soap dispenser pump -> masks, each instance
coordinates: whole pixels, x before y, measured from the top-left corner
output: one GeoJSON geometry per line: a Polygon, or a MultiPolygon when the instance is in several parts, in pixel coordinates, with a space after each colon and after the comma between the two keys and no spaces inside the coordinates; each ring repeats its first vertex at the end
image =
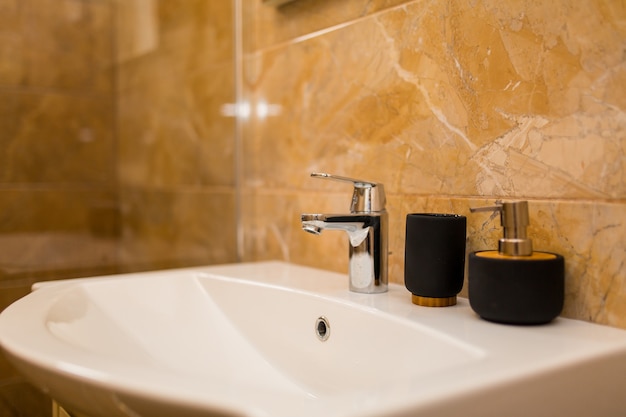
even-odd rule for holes
{"type": "Polygon", "coordinates": [[[529,223],[528,201],[498,202],[495,206],[471,208],[470,212],[496,211],[500,213],[503,236],[499,241],[498,250],[479,251],[470,253],[468,261],[468,288],[470,305],[475,312],[484,319],[496,322],[512,324],[547,324],[562,312],[564,297],[564,258],[560,255],[547,252],[533,251],[532,241],[527,235],[527,227],[529,223]]]}

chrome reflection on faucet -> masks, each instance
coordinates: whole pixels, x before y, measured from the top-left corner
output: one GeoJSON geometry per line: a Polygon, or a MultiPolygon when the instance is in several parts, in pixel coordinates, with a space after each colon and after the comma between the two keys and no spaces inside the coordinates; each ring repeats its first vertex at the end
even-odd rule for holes
{"type": "Polygon", "coordinates": [[[324,230],[342,230],[348,234],[350,244],[349,251],[349,274],[350,282],[349,287],[351,291],[361,293],[381,293],[387,291],[388,281],[387,269],[388,261],[388,216],[385,206],[386,200],[383,184],[323,173],[311,173],[312,177],[339,181],[351,183],[354,188],[350,210],[349,214],[301,214],[302,230],[318,235],[324,230]]]}

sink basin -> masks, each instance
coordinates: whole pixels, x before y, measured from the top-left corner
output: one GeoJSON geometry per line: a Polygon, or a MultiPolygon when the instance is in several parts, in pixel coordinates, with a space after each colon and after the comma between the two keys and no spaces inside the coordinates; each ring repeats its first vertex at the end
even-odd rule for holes
{"type": "Polygon", "coordinates": [[[346,275],[278,262],[267,262],[192,268],[80,279],[40,284],[32,293],[11,305],[0,316],[0,345],[19,371],[69,410],[92,417],[131,416],[285,416],[555,416],[623,415],[626,406],[626,331],[562,318],[547,326],[525,327],[499,325],[480,320],[462,298],[457,306],[439,309],[414,306],[404,286],[390,285],[389,293],[372,295],[349,293],[346,275]]]}

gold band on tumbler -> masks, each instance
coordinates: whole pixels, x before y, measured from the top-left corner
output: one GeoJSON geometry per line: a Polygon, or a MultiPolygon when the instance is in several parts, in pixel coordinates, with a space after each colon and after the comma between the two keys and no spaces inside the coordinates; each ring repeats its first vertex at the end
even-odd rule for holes
{"type": "Polygon", "coordinates": [[[421,306],[434,307],[443,307],[452,306],[457,304],[457,296],[439,298],[433,297],[429,297],[419,296],[412,294],[412,302],[417,305],[421,306]]]}

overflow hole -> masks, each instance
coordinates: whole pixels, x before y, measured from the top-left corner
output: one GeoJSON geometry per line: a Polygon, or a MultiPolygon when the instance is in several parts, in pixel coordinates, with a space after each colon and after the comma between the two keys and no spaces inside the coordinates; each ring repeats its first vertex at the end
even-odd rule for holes
{"type": "Polygon", "coordinates": [[[325,341],[329,338],[330,334],[330,326],[328,321],[324,316],[320,316],[316,321],[315,328],[316,334],[319,340],[321,341],[325,341]]]}

